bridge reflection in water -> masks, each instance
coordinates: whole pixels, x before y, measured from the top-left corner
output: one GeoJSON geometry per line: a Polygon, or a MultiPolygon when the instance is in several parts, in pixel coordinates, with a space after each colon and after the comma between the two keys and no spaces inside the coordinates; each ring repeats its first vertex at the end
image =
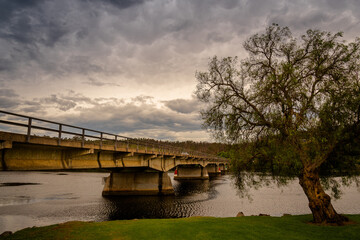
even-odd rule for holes
{"type": "Polygon", "coordinates": [[[174,189],[177,195],[169,196],[148,196],[144,197],[130,196],[115,197],[111,196],[105,198],[105,205],[108,212],[107,216],[109,220],[129,219],[158,218],[171,218],[188,217],[196,214],[200,214],[204,207],[203,203],[210,200],[215,199],[218,193],[215,189],[214,185],[210,184],[210,180],[194,180],[190,181],[186,180],[187,181],[174,181],[174,189]]]}
{"type": "Polygon", "coordinates": [[[111,172],[106,181],[102,194],[107,196],[118,195],[174,195],[173,187],[167,171],[176,168],[176,180],[188,180],[207,179],[211,176],[218,175],[227,170],[228,160],[200,152],[187,150],[156,142],[140,140],[100,131],[18,114],[4,111],[0,111],[0,124],[8,126],[15,126],[25,129],[26,134],[21,134],[10,131],[0,131],[1,170],[52,170],[75,169],[105,169],[111,172]],[[42,131],[49,136],[38,136],[38,131],[42,131]],[[64,135],[73,135],[72,139],[64,138],[64,135]]]}
{"type": "MultiPolygon", "coordinates": [[[[297,181],[290,181],[289,185],[280,187],[274,182],[269,185],[250,190],[251,199],[241,198],[230,174],[203,181],[181,181],[173,180],[173,172],[168,173],[172,181],[175,193],[173,196],[142,196],[102,197],[100,193],[103,187],[102,180],[109,173],[77,172],[17,171],[0,171],[0,178],[0,207],[0,232],[21,230],[26,227],[50,225],[68,221],[99,221],[141,218],[164,218],[197,216],[234,217],[240,210],[246,215],[257,215],[261,213],[265,213],[275,216],[281,216],[285,213],[294,214],[311,214],[307,204],[307,199],[297,181]]],[[[337,208],[343,214],[360,214],[360,208],[360,195],[355,183],[350,186],[341,188],[343,194],[340,200],[333,201],[337,208]]]]}

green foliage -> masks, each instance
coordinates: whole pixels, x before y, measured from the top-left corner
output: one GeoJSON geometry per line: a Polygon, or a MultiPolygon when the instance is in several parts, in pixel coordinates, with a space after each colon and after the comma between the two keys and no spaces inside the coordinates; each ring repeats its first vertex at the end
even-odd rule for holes
{"type": "Polygon", "coordinates": [[[334,148],[332,152],[330,153],[328,158],[321,167],[321,172],[324,176],[328,175],[349,176],[357,175],[359,173],[360,165],[360,129],[360,123],[355,125],[351,126],[343,131],[341,138],[334,148]]]}
{"type": "Polygon", "coordinates": [[[219,155],[222,151],[224,153],[230,149],[231,145],[230,144],[215,142],[206,142],[184,141],[164,141],[152,139],[139,138],[139,140],[146,142],[151,146],[151,144],[158,145],[158,144],[173,147],[180,149],[184,152],[188,152],[189,154],[193,151],[195,151],[205,153],[211,155],[216,155],[221,156],[219,155]]]}
{"type": "MultiPolygon", "coordinates": [[[[359,147],[355,146],[359,141],[358,127],[360,123],[360,38],[349,44],[342,40],[342,33],[333,33],[316,30],[309,30],[299,38],[293,37],[289,28],[272,24],[263,33],[252,35],[243,45],[249,57],[240,61],[237,57],[228,57],[221,59],[215,56],[210,60],[207,72],[196,72],[198,82],[196,96],[207,105],[201,112],[205,128],[211,130],[217,139],[229,141],[240,146],[236,153],[230,153],[236,173],[240,175],[240,171],[267,172],[274,176],[287,177],[300,176],[304,170],[318,172],[320,167],[322,174],[333,172],[343,173],[352,176],[359,172],[359,147]]],[[[325,184],[333,190],[337,196],[337,184],[325,184]]]]}
{"type": "MultiPolygon", "coordinates": [[[[179,219],[156,219],[130,220],[103,222],[73,222],[45,227],[33,228],[27,228],[3,239],[11,240],[30,239],[74,239],[78,240],[83,239],[154,239],[158,240],[163,239],[203,239],[207,240],[216,239],[267,239],[275,239],[279,240],[284,239],[314,239],[312,240],[323,239],[329,240],[336,239],[359,239],[360,235],[360,226],[358,223],[341,227],[311,225],[307,222],[312,218],[308,215],[300,216],[272,217],[255,217],[221,218],[198,217],[179,219]]],[[[360,215],[348,216],[355,221],[360,222],[360,215]]]]}

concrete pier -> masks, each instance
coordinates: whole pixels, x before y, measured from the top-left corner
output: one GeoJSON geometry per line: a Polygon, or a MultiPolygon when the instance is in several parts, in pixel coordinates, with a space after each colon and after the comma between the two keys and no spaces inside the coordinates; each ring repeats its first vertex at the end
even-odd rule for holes
{"type": "Polygon", "coordinates": [[[224,164],[219,164],[219,167],[221,171],[221,175],[225,175],[228,171],[228,166],[224,164]]]}
{"type": "Polygon", "coordinates": [[[222,176],[221,175],[221,170],[218,164],[210,164],[206,166],[207,171],[209,176],[212,177],[222,176]]]}
{"type": "Polygon", "coordinates": [[[126,145],[118,143],[116,145],[106,144],[100,145],[93,141],[84,142],[73,140],[60,139],[46,137],[32,136],[29,140],[26,135],[3,132],[0,131],[0,170],[53,170],[76,169],[122,169],[140,167],[166,172],[177,166],[190,165],[188,166],[200,165],[204,166],[219,161],[228,161],[226,160],[213,159],[202,156],[188,155],[181,155],[181,153],[171,152],[166,152],[154,149],[146,149],[127,148],[126,145]]]}
{"type": "Polygon", "coordinates": [[[175,176],[174,174],[174,179],[177,180],[205,180],[209,179],[209,176],[206,167],[204,167],[200,165],[195,165],[193,166],[178,166],[177,169],[175,176]]]}
{"type": "Polygon", "coordinates": [[[174,194],[174,191],[171,182],[170,178],[166,172],[140,170],[133,171],[111,172],[109,177],[106,179],[104,188],[102,194],[104,196],[135,195],[170,195],[174,194]]]}
{"type": "MultiPolygon", "coordinates": [[[[105,196],[122,195],[169,195],[174,193],[170,178],[166,172],[177,167],[177,173],[173,178],[180,180],[204,180],[209,179],[208,171],[215,174],[218,168],[217,163],[227,163],[228,159],[223,159],[216,157],[210,157],[206,155],[191,155],[180,152],[173,149],[148,147],[147,145],[142,146],[138,143],[132,143],[128,141],[121,141],[121,136],[115,136],[115,141],[104,138],[102,131],[101,136],[98,141],[86,140],[84,132],[91,130],[82,129],[82,139],[62,139],[61,134],[69,134],[70,133],[62,130],[62,124],[59,125],[58,137],[51,137],[31,135],[31,128],[40,128],[31,125],[32,118],[29,118],[28,131],[28,135],[0,131],[0,171],[25,170],[66,170],[103,169],[111,172],[109,177],[107,177],[102,194],[105,196]]],[[[14,125],[21,125],[19,122],[14,125]]]]}

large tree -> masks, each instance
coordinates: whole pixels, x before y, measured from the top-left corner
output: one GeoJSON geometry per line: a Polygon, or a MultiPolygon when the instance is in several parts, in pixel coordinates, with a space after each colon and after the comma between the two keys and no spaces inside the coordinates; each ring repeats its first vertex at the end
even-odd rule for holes
{"type": "MultiPolygon", "coordinates": [[[[250,146],[252,150],[250,155],[239,160],[244,170],[259,171],[259,165],[266,166],[276,174],[295,175],[308,199],[314,223],[336,223],[341,224],[348,219],[337,213],[331,203],[331,197],[324,191],[319,175],[324,166],[330,168],[336,166],[328,159],[334,159],[334,150],[339,148],[339,144],[344,141],[353,142],[351,138],[359,138],[357,134],[349,134],[355,130],[360,134],[360,88],[359,69],[360,39],[348,43],[341,40],[343,33],[332,33],[316,30],[308,30],[302,37],[294,38],[288,27],[282,27],[274,24],[266,28],[265,32],[253,35],[243,45],[248,54],[247,58],[240,60],[236,57],[219,58],[215,56],[209,62],[208,71],[195,73],[198,81],[196,94],[200,100],[206,103],[206,107],[201,112],[205,127],[212,130],[215,137],[250,146]]],[[[347,158],[349,163],[346,167],[359,170],[359,158],[347,158]]],[[[338,158],[335,162],[341,162],[338,158]]]]}

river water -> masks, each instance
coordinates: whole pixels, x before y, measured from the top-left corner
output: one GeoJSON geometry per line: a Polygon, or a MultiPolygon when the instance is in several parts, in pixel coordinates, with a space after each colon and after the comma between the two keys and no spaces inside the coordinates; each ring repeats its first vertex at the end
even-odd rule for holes
{"type": "MultiPolygon", "coordinates": [[[[207,181],[196,181],[186,182],[173,180],[173,174],[169,172],[175,191],[175,196],[120,197],[114,198],[104,198],[101,194],[104,183],[102,179],[110,174],[106,173],[62,172],[0,172],[0,234],[5,231],[15,231],[26,227],[41,226],[71,221],[102,221],[122,219],[161,218],[174,218],[196,216],[235,217],[240,210],[246,215],[256,215],[263,213],[273,216],[280,216],[284,214],[309,214],[310,210],[307,206],[307,200],[297,181],[290,182],[287,186],[279,188],[274,184],[256,189],[250,189],[251,199],[240,197],[230,175],[226,175],[207,181]]],[[[339,213],[360,214],[360,192],[355,185],[351,186],[342,188],[343,194],[341,199],[333,201],[334,206],[339,213]]]]}

